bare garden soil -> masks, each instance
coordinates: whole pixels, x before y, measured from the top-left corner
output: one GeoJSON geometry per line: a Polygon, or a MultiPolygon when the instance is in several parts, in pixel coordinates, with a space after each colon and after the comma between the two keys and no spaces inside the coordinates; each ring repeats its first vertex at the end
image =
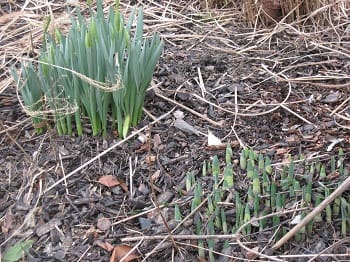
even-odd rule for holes
{"type": "MultiPolygon", "coordinates": [[[[253,28],[245,23],[238,8],[201,10],[194,4],[166,1],[144,1],[146,32],[159,31],[164,40],[165,47],[155,73],[152,85],[146,95],[144,116],[140,124],[131,131],[140,133],[122,141],[112,129],[107,137],[93,137],[89,125],[85,124],[85,134],[81,137],[58,136],[52,122],[48,121],[48,130],[42,134],[36,134],[29,118],[23,111],[18,101],[15,84],[12,80],[7,69],[23,56],[35,56],[41,45],[40,32],[43,22],[41,16],[50,13],[48,6],[25,5],[24,1],[12,2],[0,1],[2,13],[0,17],[1,34],[0,39],[1,58],[0,79],[0,254],[17,242],[31,239],[35,242],[23,261],[110,261],[114,247],[135,248],[125,261],[199,261],[196,245],[194,218],[190,218],[172,234],[190,236],[173,242],[169,239],[154,249],[178,223],[174,219],[174,203],[178,203],[185,217],[189,213],[192,193],[184,194],[186,173],[193,172],[200,177],[203,162],[216,155],[223,161],[227,142],[232,145],[234,159],[238,159],[243,145],[272,157],[274,164],[288,161],[288,154],[297,157],[302,153],[306,158],[327,161],[342,148],[345,153],[345,165],[349,169],[348,152],[350,141],[349,131],[350,107],[350,22],[334,18],[328,27],[320,28],[315,25],[283,24],[265,29],[253,28]],[[184,112],[184,120],[196,130],[188,130],[175,124],[175,110],[184,112]],[[206,135],[210,131],[221,140],[224,146],[209,146],[206,135]],[[109,175],[114,176],[116,185],[107,186],[98,180],[109,175]],[[125,241],[125,237],[160,236],[159,238],[125,241]],[[139,136],[145,137],[147,142],[140,142],[139,136]]],[[[240,239],[250,248],[276,259],[278,255],[286,255],[281,260],[306,261],[319,252],[341,255],[318,257],[316,261],[348,260],[350,245],[348,240],[341,240],[339,221],[335,220],[333,224],[321,223],[315,226],[313,233],[300,241],[291,240],[279,251],[271,250],[273,230],[263,233],[251,243],[249,237],[240,239]]],[[[229,256],[216,255],[217,261],[231,261],[242,259],[269,259],[255,256],[243,248],[232,238],[228,249],[223,247],[223,241],[216,240],[215,251],[229,256]]],[[[65,17],[68,6],[62,3],[51,5],[58,26],[67,28],[65,17]]],[[[234,190],[244,193],[247,188],[245,174],[237,171],[234,190]]],[[[234,214],[234,205],[227,208],[228,213],[234,214]]],[[[130,11],[130,7],[122,4],[123,10],[130,11]]],[[[80,3],[82,9],[86,8],[86,3],[80,3]]]]}

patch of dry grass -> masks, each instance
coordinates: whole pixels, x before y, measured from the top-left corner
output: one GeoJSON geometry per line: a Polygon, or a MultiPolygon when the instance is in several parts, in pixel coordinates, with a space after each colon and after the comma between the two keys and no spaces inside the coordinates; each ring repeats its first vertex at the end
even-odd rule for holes
{"type": "Polygon", "coordinates": [[[245,1],[229,0],[200,0],[200,6],[204,9],[220,8],[233,7],[237,8],[238,7],[242,8],[242,12],[247,21],[253,25],[255,24],[259,24],[264,26],[268,24],[272,21],[271,17],[273,11],[268,8],[274,6],[273,8],[278,9],[280,17],[277,19],[283,19],[284,22],[290,23],[299,22],[303,24],[311,24],[314,26],[323,26],[332,25],[335,19],[340,19],[340,17],[347,18],[350,13],[346,13],[350,5],[349,1],[345,0],[317,0],[313,1],[293,0],[249,0],[245,1]]]}

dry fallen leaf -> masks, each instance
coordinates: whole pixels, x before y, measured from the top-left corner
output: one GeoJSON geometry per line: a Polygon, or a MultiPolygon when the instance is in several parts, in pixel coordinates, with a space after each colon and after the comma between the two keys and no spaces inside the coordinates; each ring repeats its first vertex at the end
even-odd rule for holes
{"type": "Polygon", "coordinates": [[[126,192],[128,192],[128,188],[125,182],[119,179],[112,175],[107,175],[100,177],[98,180],[99,183],[105,186],[109,187],[113,187],[118,185],[126,192]]]}
{"type": "Polygon", "coordinates": [[[136,151],[136,153],[141,153],[149,151],[149,143],[145,143],[141,145],[136,151]]]}
{"type": "Polygon", "coordinates": [[[288,148],[278,148],[276,151],[275,155],[277,156],[284,155],[288,158],[288,153],[289,155],[290,149],[288,148]]]}
{"type": "Polygon", "coordinates": [[[116,177],[112,175],[107,175],[100,177],[98,181],[101,184],[108,187],[113,187],[120,184],[120,183],[116,177]]]}
{"type": "Polygon", "coordinates": [[[123,180],[119,180],[118,178],[119,184],[119,186],[126,192],[130,192],[128,190],[128,186],[126,184],[123,180]]]}
{"type": "Polygon", "coordinates": [[[118,262],[123,258],[124,258],[123,261],[126,262],[130,262],[135,260],[138,259],[139,256],[133,252],[132,252],[129,254],[128,254],[133,248],[127,245],[117,245],[119,246],[115,246],[111,258],[110,257],[110,262],[118,262]],[[126,256],[125,258],[123,257],[126,256]]]}

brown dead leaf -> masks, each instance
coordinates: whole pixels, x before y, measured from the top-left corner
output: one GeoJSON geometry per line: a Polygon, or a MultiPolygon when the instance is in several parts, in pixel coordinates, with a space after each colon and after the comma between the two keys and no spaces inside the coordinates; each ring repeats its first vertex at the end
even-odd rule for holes
{"type": "Polygon", "coordinates": [[[135,260],[139,258],[139,256],[133,252],[132,252],[129,254],[128,254],[133,248],[127,245],[117,245],[119,246],[115,246],[111,257],[110,260],[110,262],[118,262],[123,258],[124,258],[123,261],[128,262],[134,261],[135,260]],[[123,257],[126,256],[125,258],[123,257]]]}
{"type": "Polygon", "coordinates": [[[114,248],[114,246],[107,242],[102,242],[101,240],[97,240],[93,243],[105,250],[109,252],[111,252],[114,248]]]}
{"type": "Polygon", "coordinates": [[[109,187],[113,187],[118,185],[126,192],[128,192],[128,188],[125,182],[124,181],[119,179],[112,175],[107,175],[100,177],[98,180],[99,183],[105,186],[109,187]]]}
{"type": "Polygon", "coordinates": [[[128,190],[128,186],[126,184],[123,180],[118,180],[120,184],[118,185],[126,192],[130,192],[128,190]]]}
{"type": "Polygon", "coordinates": [[[112,187],[116,186],[120,184],[119,180],[114,176],[112,175],[106,175],[101,177],[100,177],[98,181],[101,184],[108,187],[112,187]]]}

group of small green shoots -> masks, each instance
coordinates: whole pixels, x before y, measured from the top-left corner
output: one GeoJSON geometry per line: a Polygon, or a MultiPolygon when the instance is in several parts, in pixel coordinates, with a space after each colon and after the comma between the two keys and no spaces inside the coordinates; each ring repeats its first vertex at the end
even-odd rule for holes
{"type": "MultiPolygon", "coordinates": [[[[226,150],[225,163],[223,169],[218,157],[214,156],[211,162],[203,162],[202,177],[196,177],[194,172],[188,172],[186,179],[186,192],[194,195],[191,204],[191,211],[196,211],[195,220],[196,234],[201,235],[207,234],[211,235],[235,233],[244,224],[250,221],[253,217],[258,218],[268,214],[282,212],[290,203],[300,203],[299,207],[314,207],[320,204],[337,186],[349,174],[344,165],[344,152],[340,149],[337,157],[331,157],[329,167],[320,162],[307,163],[302,155],[298,161],[294,161],[289,156],[289,164],[284,165],[280,168],[272,166],[270,157],[259,154],[248,148],[242,150],[239,161],[232,161],[232,150],[229,145],[226,150]],[[235,188],[235,179],[237,175],[244,176],[248,185],[247,191],[241,192],[235,188]],[[227,216],[230,206],[222,205],[228,200],[234,204],[235,217],[228,220],[227,216]],[[331,173],[338,172],[340,177],[334,185],[327,177],[328,168],[331,173]],[[204,189],[202,179],[212,177],[212,183],[206,183],[208,189],[204,189]],[[236,221],[231,225],[226,221],[236,221]],[[203,201],[207,203],[199,208],[203,201]]],[[[333,223],[341,214],[341,234],[345,237],[349,230],[350,208],[349,204],[350,196],[344,194],[335,200],[332,205],[327,206],[325,212],[321,213],[295,236],[297,240],[301,240],[307,234],[311,234],[315,227],[314,223],[321,223],[325,219],[327,223],[333,223]]],[[[253,225],[249,224],[242,229],[240,233],[246,235],[269,228],[280,228],[275,234],[275,240],[281,238],[288,230],[287,225],[281,227],[281,215],[276,215],[269,219],[260,219],[259,224],[253,225]]],[[[204,247],[207,245],[209,261],[215,261],[214,252],[214,239],[200,240],[198,242],[199,256],[205,257],[204,247]]],[[[183,216],[179,207],[175,205],[175,219],[181,220],[183,216]]],[[[307,215],[307,211],[302,211],[301,218],[307,215]]],[[[229,245],[227,241],[223,245],[229,245]]]]}
{"type": "Polygon", "coordinates": [[[83,128],[82,117],[88,116],[93,135],[101,134],[106,135],[110,122],[113,129],[117,125],[118,134],[125,137],[130,127],[138,124],[141,119],[143,106],[146,90],[150,84],[154,70],[162,51],[163,43],[157,33],[148,39],[143,39],[143,12],[141,8],[138,12],[136,22],[136,28],[132,29],[136,13],[134,8],[126,24],[119,8],[119,0],[115,4],[115,8],[110,8],[107,18],[104,17],[102,0],[97,0],[97,9],[95,13],[90,5],[90,21],[86,20],[78,9],[76,17],[72,18],[70,30],[67,35],[63,35],[57,28],[52,35],[48,34],[49,21],[44,31],[44,44],[37,63],[30,62],[22,63],[20,76],[15,69],[11,69],[20,90],[26,110],[32,117],[34,125],[39,133],[43,131],[41,124],[49,115],[53,117],[59,135],[65,134],[72,135],[75,129],[79,136],[83,134],[83,128]]]}

